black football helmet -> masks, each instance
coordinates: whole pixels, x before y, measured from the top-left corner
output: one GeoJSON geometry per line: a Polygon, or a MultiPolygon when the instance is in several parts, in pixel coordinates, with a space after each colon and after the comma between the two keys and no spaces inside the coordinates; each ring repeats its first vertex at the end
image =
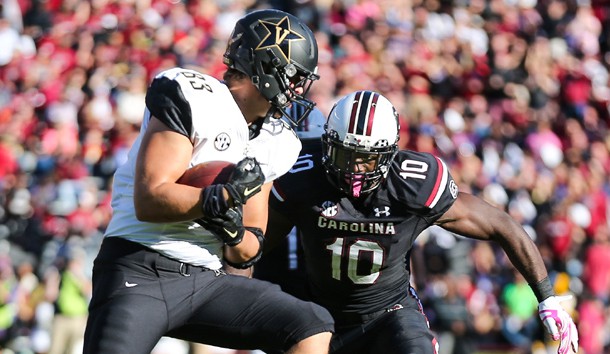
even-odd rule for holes
{"type": "Polygon", "coordinates": [[[279,113],[296,125],[308,115],[315,105],[312,101],[305,98],[313,82],[320,78],[317,73],[318,53],[317,43],[313,33],[300,19],[288,13],[273,9],[265,9],[251,12],[239,20],[236,24],[226,49],[223,61],[230,68],[235,69],[248,75],[261,94],[273,104],[269,114],[273,116],[279,113]],[[294,120],[286,112],[286,108],[292,105],[303,106],[303,114],[294,120]]]}
{"type": "Polygon", "coordinates": [[[378,93],[370,91],[356,91],[341,98],[332,109],[327,120],[322,137],[324,148],[322,163],[329,179],[332,184],[350,197],[358,198],[376,189],[387,175],[394,156],[398,150],[399,130],[399,121],[397,111],[387,98],[378,93]]]}

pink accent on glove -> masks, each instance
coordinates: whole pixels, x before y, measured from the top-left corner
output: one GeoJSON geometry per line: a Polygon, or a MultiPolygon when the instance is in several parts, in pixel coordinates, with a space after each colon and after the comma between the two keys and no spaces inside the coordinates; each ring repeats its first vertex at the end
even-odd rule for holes
{"type": "Polygon", "coordinates": [[[548,332],[554,341],[559,340],[560,344],[558,350],[558,354],[567,354],[571,348],[575,354],[578,352],[578,332],[572,319],[560,304],[560,302],[570,299],[573,296],[570,295],[566,296],[551,296],[540,303],[538,307],[540,318],[548,332]]]}

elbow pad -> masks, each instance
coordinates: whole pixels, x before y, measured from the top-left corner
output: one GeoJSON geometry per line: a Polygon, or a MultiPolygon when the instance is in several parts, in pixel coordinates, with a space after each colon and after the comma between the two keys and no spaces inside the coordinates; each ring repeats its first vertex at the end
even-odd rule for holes
{"type": "Polygon", "coordinates": [[[259,242],[259,249],[256,255],[250,259],[246,261],[238,263],[234,263],[226,259],[225,258],[225,263],[232,267],[239,269],[246,269],[250,267],[260,260],[263,252],[264,238],[263,232],[260,228],[252,227],[245,227],[246,230],[248,230],[254,234],[259,242]]]}

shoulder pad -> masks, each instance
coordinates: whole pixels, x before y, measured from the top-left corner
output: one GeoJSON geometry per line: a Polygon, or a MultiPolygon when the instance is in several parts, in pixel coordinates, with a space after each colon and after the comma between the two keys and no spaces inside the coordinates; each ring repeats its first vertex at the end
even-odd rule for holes
{"type": "Polygon", "coordinates": [[[390,195],[413,210],[425,213],[446,211],[453,203],[457,197],[458,189],[445,163],[439,158],[431,154],[406,150],[398,152],[394,159],[387,177],[387,187],[390,195]]]}

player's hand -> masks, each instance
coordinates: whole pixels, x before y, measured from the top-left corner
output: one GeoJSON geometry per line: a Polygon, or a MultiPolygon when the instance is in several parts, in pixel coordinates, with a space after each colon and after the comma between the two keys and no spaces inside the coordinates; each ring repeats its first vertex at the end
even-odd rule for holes
{"type": "Polygon", "coordinates": [[[539,315],[545,327],[553,340],[559,340],[560,344],[558,350],[558,354],[564,354],[569,353],[570,347],[576,354],[578,351],[578,333],[575,325],[571,317],[563,308],[560,304],[560,302],[570,299],[571,295],[565,296],[552,296],[546,299],[539,304],[538,309],[539,315]]]}
{"type": "Polygon", "coordinates": [[[242,215],[241,206],[230,208],[223,214],[216,217],[204,217],[196,220],[199,224],[213,233],[228,246],[234,246],[240,243],[244,237],[245,231],[242,221],[242,215]]]}
{"type": "Polygon", "coordinates": [[[260,191],[265,179],[264,175],[260,166],[256,159],[248,157],[237,163],[229,180],[225,187],[233,201],[234,205],[244,205],[248,199],[260,191]]]}

